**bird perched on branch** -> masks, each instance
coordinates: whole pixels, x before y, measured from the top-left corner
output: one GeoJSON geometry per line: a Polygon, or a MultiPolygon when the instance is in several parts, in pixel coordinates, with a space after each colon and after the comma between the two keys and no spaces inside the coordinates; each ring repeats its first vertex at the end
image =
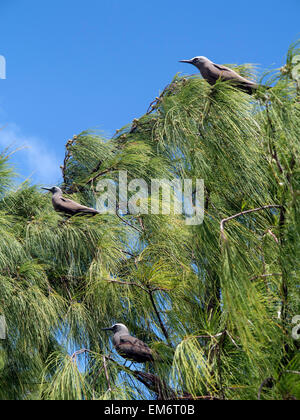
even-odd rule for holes
{"type": "Polygon", "coordinates": [[[112,340],[116,350],[120,355],[126,359],[139,363],[152,362],[154,361],[152,350],[142,341],[130,335],[127,327],[123,324],[116,324],[111,327],[102,329],[105,331],[111,331],[114,333],[113,340],[112,340]]]}
{"type": "Polygon", "coordinates": [[[241,76],[233,70],[225,66],[213,63],[212,61],[207,58],[203,56],[199,56],[188,60],[182,60],[179,62],[191,64],[198,68],[202,76],[210,85],[214,85],[217,80],[230,81],[237,87],[243,91],[249,94],[253,94],[258,87],[257,84],[241,76]]]}
{"type": "Polygon", "coordinates": [[[62,191],[59,187],[54,187],[50,188],[41,188],[52,193],[52,203],[55,211],[64,213],[73,216],[77,214],[84,215],[90,215],[94,216],[100,213],[96,210],[82,205],[76,202],[69,199],[64,198],[62,191]]]}

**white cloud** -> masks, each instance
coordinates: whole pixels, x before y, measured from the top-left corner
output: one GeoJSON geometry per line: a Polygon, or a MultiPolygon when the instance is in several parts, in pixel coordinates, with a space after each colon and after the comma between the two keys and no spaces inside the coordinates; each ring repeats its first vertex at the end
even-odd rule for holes
{"type": "Polygon", "coordinates": [[[61,179],[60,160],[54,153],[50,151],[46,144],[42,139],[32,136],[27,136],[23,135],[21,130],[15,123],[10,123],[5,125],[0,123],[0,152],[6,148],[13,150],[22,148],[13,155],[12,160],[17,171],[24,179],[31,177],[32,181],[36,183],[54,185],[61,179]]]}

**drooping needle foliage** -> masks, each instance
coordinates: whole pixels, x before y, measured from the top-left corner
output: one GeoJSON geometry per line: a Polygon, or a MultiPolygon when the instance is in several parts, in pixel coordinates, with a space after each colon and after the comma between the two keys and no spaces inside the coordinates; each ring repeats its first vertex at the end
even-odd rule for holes
{"type": "MultiPolygon", "coordinates": [[[[108,179],[117,186],[120,171],[127,171],[128,182],[142,178],[150,187],[152,179],[203,179],[205,184],[205,215],[203,225],[189,226],[184,215],[114,214],[67,218],[53,211],[50,196],[27,183],[16,188],[5,151],[0,158],[0,314],[6,320],[6,340],[0,340],[0,399],[300,399],[300,341],[292,334],[294,317],[300,314],[300,169],[300,100],[299,43],[289,49],[286,66],[264,77],[263,84],[272,87],[267,90],[262,86],[253,97],[220,80],[212,87],[199,76],[188,77],[176,76],[149,108],[146,114],[117,132],[113,138],[105,139],[96,133],[87,131],[68,141],[62,169],[63,175],[61,187],[66,195],[83,204],[93,206],[98,198],[97,181],[108,179]],[[126,324],[133,335],[148,343],[160,361],[147,365],[125,363],[113,348],[108,334],[101,330],[117,322],[126,324]]],[[[249,77],[249,66],[237,69],[249,77]]]]}

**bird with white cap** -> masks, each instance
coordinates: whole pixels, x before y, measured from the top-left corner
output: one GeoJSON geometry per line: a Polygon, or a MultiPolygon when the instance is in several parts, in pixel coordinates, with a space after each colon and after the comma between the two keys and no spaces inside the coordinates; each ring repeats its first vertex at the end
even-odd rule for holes
{"type": "Polygon", "coordinates": [[[243,91],[249,94],[253,94],[258,87],[256,83],[249,80],[243,77],[233,70],[225,66],[217,64],[213,62],[206,57],[202,56],[198,56],[188,60],[180,60],[180,62],[185,63],[191,64],[197,67],[200,72],[202,76],[210,85],[214,85],[217,81],[217,80],[230,81],[237,87],[243,91]]]}
{"type": "Polygon", "coordinates": [[[82,205],[76,202],[69,199],[63,197],[62,191],[59,187],[55,187],[49,188],[41,188],[52,193],[52,203],[55,211],[64,213],[73,216],[77,214],[86,215],[90,215],[94,216],[100,213],[96,210],[82,205]]]}
{"type": "Polygon", "coordinates": [[[138,363],[153,362],[154,360],[153,356],[152,351],[144,342],[130,335],[127,327],[123,324],[117,323],[111,327],[102,329],[105,331],[112,331],[114,334],[112,341],[115,348],[118,353],[124,358],[138,363]]]}

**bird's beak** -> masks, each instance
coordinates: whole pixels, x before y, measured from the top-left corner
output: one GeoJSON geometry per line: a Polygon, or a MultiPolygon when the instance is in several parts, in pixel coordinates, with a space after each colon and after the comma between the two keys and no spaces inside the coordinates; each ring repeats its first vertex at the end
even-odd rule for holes
{"type": "Polygon", "coordinates": [[[111,331],[114,329],[111,327],[107,327],[109,328],[103,328],[102,331],[111,331]]]}
{"type": "Polygon", "coordinates": [[[179,62],[183,63],[187,63],[192,64],[192,60],[180,60],[179,62]]]}
{"type": "Polygon", "coordinates": [[[51,189],[42,187],[43,190],[51,191],[51,189]]]}

